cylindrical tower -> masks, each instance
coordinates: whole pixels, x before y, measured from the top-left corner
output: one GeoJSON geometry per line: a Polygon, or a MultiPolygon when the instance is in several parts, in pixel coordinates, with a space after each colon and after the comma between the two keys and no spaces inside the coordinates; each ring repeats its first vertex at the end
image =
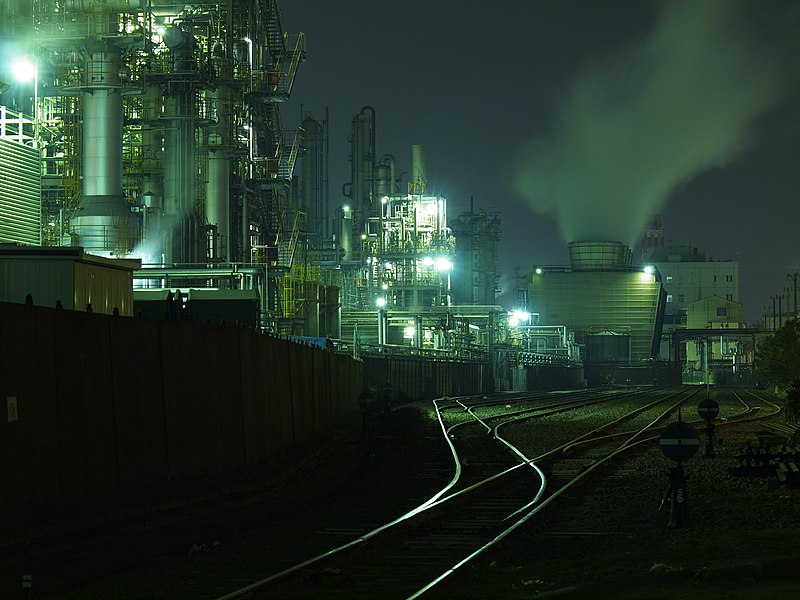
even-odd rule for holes
{"type": "Polygon", "coordinates": [[[230,138],[229,89],[223,85],[208,93],[207,98],[210,104],[210,114],[216,123],[210,128],[208,140],[208,176],[206,188],[205,218],[208,226],[209,244],[208,259],[220,261],[231,260],[230,204],[231,164],[229,151],[230,145],[230,138]]]}
{"type": "Polygon", "coordinates": [[[324,235],[326,214],[323,195],[324,187],[324,159],[325,123],[314,119],[310,114],[306,114],[302,122],[303,136],[303,141],[305,152],[302,159],[301,174],[300,209],[308,215],[308,232],[324,235]]]}
{"type": "Polygon", "coordinates": [[[391,197],[395,192],[394,184],[395,182],[395,159],[393,155],[387,154],[383,155],[379,163],[376,167],[375,173],[376,195],[378,201],[385,196],[391,197]]]}
{"type": "Polygon", "coordinates": [[[412,166],[410,179],[411,183],[411,193],[418,194],[424,194],[427,186],[427,172],[425,150],[425,145],[412,145],[412,166]]]}
{"type": "Polygon", "coordinates": [[[126,254],[132,250],[133,236],[130,231],[130,212],[123,193],[122,178],[122,154],[123,108],[119,75],[121,64],[119,50],[106,42],[93,41],[87,44],[82,104],[83,111],[82,146],[83,165],[82,196],[79,214],[72,219],[72,226],[77,237],[77,243],[93,253],[111,255],[126,254]]]}
{"type": "Polygon", "coordinates": [[[373,192],[372,188],[375,159],[375,112],[372,107],[366,106],[353,118],[352,124],[351,143],[352,150],[351,161],[351,183],[345,186],[345,195],[350,198],[355,215],[356,226],[358,227],[369,211],[373,200],[373,192]]]}
{"type": "Polygon", "coordinates": [[[159,121],[161,112],[162,96],[158,85],[149,85],[145,87],[142,99],[142,122],[141,129],[142,151],[142,173],[140,202],[143,207],[142,236],[143,242],[138,249],[138,253],[142,258],[144,264],[154,264],[161,265],[163,261],[162,252],[163,244],[160,238],[161,232],[161,219],[163,203],[163,136],[162,125],[159,121]]]}
{"type": "MultiPolygon", "coordinates": [[[[182,83],[176,76],[176,84],[172,86],[172,92],[164,98],[164,118],[167,124],[164,139],[165,160],[164,165],[164,215],[165,243],[164,252],[166,265],[195,262],[195,220],[193,212],[196,200],[195,187],[196,158],[195,125],[196,121],[195,88],[189,83],[182,83]]],[[[168,27],[164,34],[164,40],[171,52],[171,74],[188,76],[195,74],[192,56],[194,41],[191,35],[177,27],[168,27]]]]}

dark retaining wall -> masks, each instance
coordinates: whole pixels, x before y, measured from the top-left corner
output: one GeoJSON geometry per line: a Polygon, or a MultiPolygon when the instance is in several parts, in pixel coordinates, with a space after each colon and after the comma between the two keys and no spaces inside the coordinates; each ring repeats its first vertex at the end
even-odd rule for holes
{"type": "Polygon", "coordinates": [[[243,330],[171,321],[153,321],[5,303],[0,303],[0,511],[46,507],[105,507],[138,498],[147,500],[204,485],[263,475],[293,447],[313,439],[315,435],[358,411],[357,396],[364,388],[363,365],[347,356],[243,330]]]}

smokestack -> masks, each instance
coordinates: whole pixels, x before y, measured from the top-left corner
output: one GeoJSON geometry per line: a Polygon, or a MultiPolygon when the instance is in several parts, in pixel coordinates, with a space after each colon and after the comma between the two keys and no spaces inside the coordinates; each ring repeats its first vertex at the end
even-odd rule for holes
{"type": "Polygon", "coordinates": [[[427,176],[425,150],[425,145],[412,145],[412,158],[411,181],[411,193],[421,194],[425,193],[427,182],[427,176]]]}

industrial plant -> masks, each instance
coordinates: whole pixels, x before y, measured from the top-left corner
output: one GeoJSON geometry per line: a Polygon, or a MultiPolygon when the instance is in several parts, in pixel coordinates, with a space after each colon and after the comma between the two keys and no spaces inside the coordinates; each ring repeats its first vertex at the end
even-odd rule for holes
{"type": "MultiPolygon", "coordinates": [[[[690,360],[691,352],[673,350],[663,326],[685,327],[686,292],[671,289],[682,276],[663,276],[667,255],[652,254],[636,266],[628,245],[608,240],[569,240],[570,266],[532,265],[530,274],[518,279],[513,306],[500,306],[497,248],[502,226],[500,213],[473,207],[459,215],[448,214],[448,200],[430,186],[424,144],[380,153],[375,107],[354,108],[349,141],[350,181],[330,183],[329,121],[305,111],[298,122],[288,122],[282,111],[307,58],[305,34],[285,30],[277,0],[198,1],[183,5],[157,0],[36,0],[0,3],[4,61],[0,102],[0,243],[1,301],[22,303],[30,295],[35,304],[149,319],[179,318],[196,324],[245,328],[333,349],[355,357],[411,354],[437,360],[473,360],[493,365],[488,387],[504,389],[530,384],[534,367],[578,369],[585,363],[615,363],[633,367],[690,360]]],[[[584,384],[583,374],[567,378],[572,385],[584,384]]],[[[722,299],[735,303],[739,293],[731,291],[722,299]]],[[[695,358],[694,370],[708,369],[695,358]]]]}
{"type": "MultiPolygon", "coordinates": [[[[8,518],[0,543],[24,556],[34,544],[73,531],[101,531],[105,519],[125,519],[122,529],[148,527],[165,516],[272,495],[272,490],[307,473],[324,452],[362,452],[365,465],[375,423],[413,412],[408,428],[439,423],[429,401],[443,402],[462,415],[465,398],[511,397],[602,386],[654,388],[679,384],[752,384],[754,332],[743,324],[736,262],[707,260],[702,250],[669,246],[657,219],[647,227],[639,254],[631,243],[593,234],[566,240],[570,264],[539,264],[536,256],[501,290],[503,215],[481,199],[447,197],[428,165],[424,132],[408,148],[382,148],[378,107],[359,103],[349,114],[349,140],[334,152],[350,159],[347,182],[331,177],[331,117],[303,109],[292,122],[286,109],[309,56],[305,34],[286,29],[278,0],[195,0],[181,5],[163,0],[0,0],[0,387],[0,509],[8,518]]],[[[398,434],[394,439],[405,454],[409,440],[398,434]]]]}

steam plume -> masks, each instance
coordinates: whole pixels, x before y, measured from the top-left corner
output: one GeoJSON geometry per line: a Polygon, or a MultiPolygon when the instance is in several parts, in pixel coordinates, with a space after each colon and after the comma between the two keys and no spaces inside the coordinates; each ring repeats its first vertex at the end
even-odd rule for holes
{"type": "Polygon", "coordinates": [[[538,212],[555,216],[566,241],[604,240],[619,241],[632,247],[647,220],[661,208],[673,190],[708,169],[725,165],[749,145],[755,119],[784,100],[795,81],[796,70],[788,58],[796,51],[797,13],[790,3],[699,0],[687,0],[661,4],[650,36],[628,45],[623,51],[588,68],[575,81],[563,105],[551,140],[533,143],[518,162],[512,178],[515,189],[538,212]]]}

